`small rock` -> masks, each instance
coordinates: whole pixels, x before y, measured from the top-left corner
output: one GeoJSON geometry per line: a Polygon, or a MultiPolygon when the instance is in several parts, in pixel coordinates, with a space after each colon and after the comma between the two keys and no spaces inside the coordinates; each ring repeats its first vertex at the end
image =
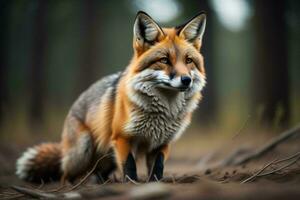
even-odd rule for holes
{"type": "Polygon", "coordinates": [[[64,198],[69,199],[81,199],[82,198],[81,194],[80,194],[77,192],[66,192],[68,193],[64,193],[63,196],[64,198]]]}
{"type": "Polygon", "coordinates": [[[204,174],[207,175],[211,174],[212,170],[211,172],[211,169],[206,169],[208,170],[205,170],[204,174]]]}
{"type": "Polygon", "coordinates": [[[159,183],[148,183],[150,184],[146,184],[139,186],[134,187],[132,190],[131,190],[129,195],[131,199],[139,200],[166,199],[171,196],[171,192],[169,188],[165,184],[159,183]]]}

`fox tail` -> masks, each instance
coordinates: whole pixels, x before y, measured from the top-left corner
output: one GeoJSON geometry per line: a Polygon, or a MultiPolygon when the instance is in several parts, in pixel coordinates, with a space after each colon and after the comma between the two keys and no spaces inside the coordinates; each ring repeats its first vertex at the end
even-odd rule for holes
{"type": "Polygon", "coordinates": [[[60,143],[45,143],[40,145],[28,148],[23,154],[16,162],[16,175],[20,178],[26,181],[33,182],[47,182],[52,181],[59,180],[62,175],[61,164],[62,152],[60,143]]]}

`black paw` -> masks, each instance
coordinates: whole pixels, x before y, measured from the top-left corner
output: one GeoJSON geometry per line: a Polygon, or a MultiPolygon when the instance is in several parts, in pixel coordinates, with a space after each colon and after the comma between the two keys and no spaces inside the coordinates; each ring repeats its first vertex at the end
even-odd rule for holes
{"type": "Polygon", "coordinates": [[[125,181],[129,181],[130,179],[134,181],[137,181],[138,177],[137,179],[136,164],[132,154],[130,153],[123,168],[124,174],[124,179],[125,181]]]}
{"type": "Polygon", "coordinates": [[[164,157],[163,153],[159,152],[156,157],[155,162],[153,167],[152,172],[150,175],[150,177],[149,181],[158,181],[162,179],[163,178],[164,164],[164,157]]]}

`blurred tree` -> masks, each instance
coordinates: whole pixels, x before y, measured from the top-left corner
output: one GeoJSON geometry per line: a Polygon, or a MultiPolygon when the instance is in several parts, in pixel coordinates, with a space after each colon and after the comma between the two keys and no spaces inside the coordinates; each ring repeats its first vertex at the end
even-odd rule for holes
{"type": "Polygon", "coordinates": [[[256,57],[256,64],[254,65],[252,78],[253,82],[253,110],[259,110],[260,123],[265,126],[270,127],[276,122],[279,126],[284,127],[288,125],[290,115],[289,98],[290,96],[289,91],[288,68],[287,62],[286,25],[284,17],[285,17],[285,1],[279,0],[255,0],[254,3],[255,12],[255,17],[254,21],[255,25],[255,43],[256,47],[255,51],[256,57]]]}
{"type": "Polygon", "coordinates": [[[1,1],[0,4],[0,30],[1,28],[0,35],[0,126],[2,121],[4,112],[4,107],[7,105],[8,101],[8,90],[7,80],[8,72],[7,74],[8,66],[7,60],[8,54],[8,39],[9,21],[9,17],[11,1],[1,1]]]}
{"type": "Polygon", "coordinates": [[[206,86],[203,93],[204,98],[199,107],[199,122],[204,125],[206,125],[214,121],[216,116],[217,109],[216,96],[216,83],[215,76],[214,61],[213,63],[214,57],[214,51],[213,47],[214,47],[213,43],[214,39],[213,20],[214,14],[212,10],[211,5],[208,0],[204,0],[200,1],[196,0],[195,4],[195,8],[198,8],[196,12],[203,11],[207,12],[207,21],[206,28],[203,41],[203,46],[201,52],[204,57],[205,66],[208,84],[206,86]]]}
{"type": "Polygon", "coordinates": [[[100,37],[97,33],[98,33],[97,29],[101,23],[97,19],[97,13],[100,7],[97,6],[97,0],[84,0],[83,3],[83,17],[81,23],[81,37],[82,39],[80,52],[81,58],[79,73],[79,77],[78,88],[80,93],[84,90],[96,80],[95,70],[96,64],[96,59],[99,54],[97,47],[97,38],[100,37]]]}
{"type": "Polygon", "coordinates": [[[33,38],[33,42],[32,59],[31,64],[28,71],[29,75],[29,81],[30,101],[29,110],[31,125],[36,126],[41,125],[43,121],[43,117],[45,101],[45,79],[46,81],[45,74],[45,64],[46,52],[48,36],[47,33],[47,21],[48,1],[46,0],[41,1],[37,0],[34,3],[35,7],[33,21],[33,32],[32,30],[33,38]]]}

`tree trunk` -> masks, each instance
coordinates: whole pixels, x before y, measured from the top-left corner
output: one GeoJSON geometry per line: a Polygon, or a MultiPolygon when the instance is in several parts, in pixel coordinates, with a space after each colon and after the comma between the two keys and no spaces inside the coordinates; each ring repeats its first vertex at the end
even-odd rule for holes
{"type": "Polygon", "coordinates": [[[33,44],[32,63],[29,69],[29,80],[30,100],[30,117],[31,125],[40,126],[43,121],[43,115],[45,100],[45,61],[47,42],[48,37],[47,36],[47,14],[48,0],[43,0],[41,1],[36,1],[36,7],[33,25],[33,44]]]}
{"type": "Polygon", "coordinates": [[[11,3],[12,2],[6,1],[1,1],[0,4],[0,30],[1,28],[0,35],[0,126],[2,122],[5,109],[8,103],[8,87],[7,82],[8,84],[7,78],[8,74],[7,72],[8,68],[8,64],[7,60],[8,56],[8,47],[7,49],[8,43],[8,39],[9,19],[9,11],[11,3]]]}
{"type": "Polygon", "coordinates": [[[207,22],[203,40],[203,44],[201,52],[204,57],[205,68],[207,77],[207,84],[203,92],[203,99],[199,107],[199,115],[198,120],[200,124],[206,125],[211,123],[215,120],[216,116],[217,109],[216,96],[216,86],[214,62],[213,63],[214,58],[214,54],[213,43],[214,40],[213,21],[212,19],[214,14],[211,8],[208,0],[204,0],[202,1],[197,1],[199,9],[205,11],[207,14],[207,22]]]}
{"type": "Polygon", "coordinates": [[[83,16],[81,24],[81,36],[82,40],[81,47],[81,62],[79,72],[79,77],[78,88],[80,93],[87,88],[91,84],[95,81],[96,77],[95,78],[96,58],[100,54],[97,50],[97,38],[100,37],[97,33],[97,27],[101,24],[97,20],[97,2],[94,0],[87,0],[83,2],[83,16]]]}
{"type": "Polygon", "coordinates": [[[255,0],[254,6],[256,11],[255,20],[255,43],[256,47],[255,52],[256,58],[256,63],[254,67],[252,76],[253,78],[253,109],[259,112],[260,124],[266,127],[270,127],[274,125],[279,125],[280,127],[284,127],[288,125],[290,116],[289,97],[288,67],[287,62],[286,26],[284,18],[285,14],[285,1],[279,0],[267,1],[269,0],[255,0]]]}

